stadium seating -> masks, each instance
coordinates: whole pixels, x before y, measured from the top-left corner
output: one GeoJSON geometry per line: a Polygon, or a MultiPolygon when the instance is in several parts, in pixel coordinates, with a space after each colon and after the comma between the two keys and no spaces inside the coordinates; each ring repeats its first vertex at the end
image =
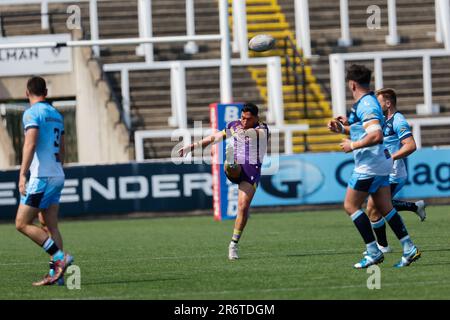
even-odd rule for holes
{"type": "MultiPolygon", "coordinates": [[[[388,33],[387,8],[387,2],[380,0],[349,0],[350,32],[354,44],[349,47],[341,47],[337,45],[340,33],[339,1],[325,0],[322,1],[309,1],[312,48],[312,53],[318,57],[311,60],[312,72],[325,86],[329,86],[330,71],[328,55],[332,53],[381,51],[394,50],[426,49],[443,48],[443,45],[435,42],[435,21],[434,0],[396,0],[398,32],[402,42],[394,47],[386,44],[385,37],[388,33]],[[365,12],[370,5],[378,5],[381,10],[381,28],[377,30],[368,30],[367,25],[367,19],[370,15],[365,12]]],[[[395,88],[399,96],[398,103],[399,109],[410,117],[417,117],[416,105],[423,103],[422,65],[420,59],[383,60],[383,70],[384,86],[395,88]]],[[[433,102],[440,105],[440,116],[448,116],[450,112],[450,58],[432,58],[432,70],[433,102]]],[[[447,126],[436,126],[434,127],[424,127],[422,133],[422,142],[424,146],[441,145],[450,145],[450,134],[447,126]]],[[[295,26],[294,2],[290,0],[278,0],[289,24],[295,26]]],[[[351,105],[351,97],[347,91],[347,105],[351,105]]],[[[362,62],[367,64],[373,69],[373,62],[362,62]]]]}
{"type": "MultiPolygon", "coordinates": [[[[279,55],[282,59],[282,69],[283,91],[286,122],[291,124],[308,123],[311,129],[306,133],[294,132],[293,147],[294,152],[311,151],[327,151],[338,150],[339,146],[336,142],[340,141],[341,137],[329,134],[326,130],[322,130],[331,115],[331,108],[327,98],[325,97],[323,88],[318,82],[312,71],[308,61],[301,61],[300,57],[295,57],[296,71],[299,75],[299,84],[296,89],[294,82],[293,69],[286,65],[286,54],[290,55],[290,61],[294,62],[293,49],[288,41],[286,46],[286,36],[295,44],[294,25],[287,22],[284,12],[276,0],[256,0],[247,2],[247,21],[248,37],[250,38],[260,33],[267,33],[273,35],[277,40],[277,47],[273,50],[263,53],[252,52],[251,56],[262,56],[279,55]],[[301,62],[305,63],[306,107],[304,103],[301,62]]],[[[262,97],[267,100],[266,78],[265,67],[248,67],[252,77],[256,82],[262,97]]]]}
{"type": "MultiPolygon", "coordinates": [[[[168,129],[168,119],[171,115],[170,80],[170,70],[155,70],[130,72],[131,106],[133,129],[168,129]]],[[[220,81],[218,68],[186,69],[187,111],[188,126],[193,126],[194,121],[202,121],[206,127],[209,123],[209,103],[218,102],[220,95],[220,81]]],[[[113,5],[99,2],[99,12],[109,12],[100,15],[99,20],[100,38],[134,37],[138,36],[136,1],[120,1],[113,5]],[[117,29],[118,23],[124,26],[117,29]]],[[[152,0],[153,26],[153,36],[169,36],[186,34],[185,9],[185,1],[152,0]]],[[[167,60],[220,59],[220,42],[198,42],[199,52],[193,56],[184,53],[184,43],[154,44],[154,59],[158,61],[167,60]]],[[[200,0],[195,2],[195,23],[196,34],[219,34],[218,20],[219,19],[217,3],[213,1],[200,0]]],[[[253,101],[259,104],[263,101],[253,80],[245,67],[233,67],[233,91],[234,101],[253,101]]],[[[135,55],[135,46],[119,46],[102,51],[102,63],[130,62],[144,61],[135,55]]],[[[146,158],[170,157],[170,152],[175,143],[164,139],[147,139],[144,146],[146,158]]],[[[120,73],[114,73],[115,91],[120,95],[120,73]]]]}
{"type": "MultiPolygon", "coordinates": [[[[311,128],[307,135],[300,133],[294,135],[294,152],[302,152],[308,144],[308,151],[323,151],[336,150],[340,136],[330,136],[323,126],[331,115],[329,89],[329,69],[328,54],[339,52],[360,52],[378,50],[396,50],[443,47],[434,40],[434,0],[414,1],[414,6],[410,5],[411,1],[397,0],[398,30],[403,42],[396,46],[386,45],[387,23],[386,1],[349,0],[350,25],[353,47],[339,47],[336,42],[340,35],[339,1],[326,0],[318,2],[309,1],[313,59],[307,61],[305,71],[308,82],[308,122],[311,128]],[[382,11],[381,29],[368,32],[366,24],[368,5],[378,4],[382,11]]],[[[170,70],[130,71],[132,130],[169,128],[167,119],[171,116],[170,84],[170,70]]],[[[285,35],[293,38],[295,22],[293,0],[252,0],[247,2],[248,26],[248,36],[264,32],[270,33],[279,39],[279,47],[268,54],[284,55],[280,45],[285,35]]],[[[416,105],[423,102],[422,71],[419,59],[385,61],[383,65],[384,71],[384,85],[396,88],[399,93],[399,108],[413,118],[416,113],[416,105]]],[[[67,4],[49,4],[51,30],[43,31],[40,26],[40,6],[32,5],[2,8],[4,36],[14,35],[67,32],[65,25],[67,4]]],[[[219,68],[214,68],[186,69],[188,123],[191,127],[196,119],[209,124],[208,104],[219,99],[219,68]]],[[[137,5],[135,0],[98,2],[100,39],[138,36],[137,5]]],[[[186,33],[185,10],[184,1],[166,0],[152,0],[153,36],[181,35],[186,33]]],[[[233,93],[235,101],[253,101],[265,107],[266,102],[265,71],[261,68],[233,67],[233,93]]],[[[154,44],[154,60],[218,59],[220,55],[220,42],[198,42],[200,52],[192,56],[184,52],[184,44],[154,44]]],[[[433,86],[433,102],[440,104],[442,116],[450,114],[450,81],[449,58],[432,58],[433,86]]],[[[217,34],[219,30],[217,1],[195,0],[195,23],[196,34],[217,34]]],[[[101,63],[142,62],[144,58],[136,55],[136,45],[126,45],[101,48],[101,63]]],[[[287,123],[305,122],[303,103],[295,101],[292,82],[287,85],[287,76],[283,67],[283,90],[285,101],[285,118],[287,123]]],[[[427,127],[422,130],[422,145],[450,144],[450,133],[443,127],[427,127]]],[[[145,143],[146,158],[165,157],[170,156],[171,142],[155,139],[145,143]]],[[[82,20],[85,37],[89,38],[89,24],[88,5],[81,2],[82,20]]],[[[120,98],[120,73],[112,73],[112,87],[120,98]]],[[[304,100],[300,92],[299,101],[304,100]]],[[[352,101],[348,95],[348,105],[352,101]]]]}

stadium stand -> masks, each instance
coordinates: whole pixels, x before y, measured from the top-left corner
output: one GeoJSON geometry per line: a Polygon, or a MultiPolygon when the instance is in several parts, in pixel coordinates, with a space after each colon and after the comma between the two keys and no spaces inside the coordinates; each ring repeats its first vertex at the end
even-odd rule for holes
{"type": "MultiPolygon", "coordinates": [[[[349,1],[350,31],[354,44],[349,47],[337,46],[337,40],[340,35],[339,2],[330,0],[316,2],[310,1],[310,16],[313,59],[304,60],[308,106],[306,118],[301,83],[297,88],[299,92],[296,97],[292,75],[287,75],[284,40],[288,35],[295,44],[293,36],[295,23],[293,0],[248,0],[247,5],[248,37],[258,33],[270,33],[278,39],[277,49],[268,54],[282,56],[283,86],[286,123],[309,123],[311,129],[305,134],[294,134],[294,152],[337,150],[337,143],[341,137],[328,135],[324,125],[331,115],[329,85],[329,68],[328,53],[397,50],[427,48],[443,48],[434,38],[434,0],[415,1],[414,7],[406,0],[397,0],[398,14],[398,29],[402,42],[395,46],[387,45],[385,39],[387,32],[386,1],[349,1]],[[378,5],[382,11],[381,29],[368,33],[366,23],[368,5],[378,5]]],[[[171,114],[170,79],[170,70],[130,71],[131,125],[130,138],[134,130],[170,128],[167,121],[171,114]]],[[[36,5],[2,7],[2,36],[66,32],[65,24],[67,4],[49,4],[50,30],[40,30],[40,7],[36,5]]],[[[387,61],[383,64],[384,72],[384,85],[398,89],[400,109],[412,117],[416,117],[416,105],[423,102],[422,71],[418,59],[387,61]]],[[[186,69],[187,101],[187,118],[190,128],[196,120],[209,123],[208,104],[219,100],[219,68],[186,69]]],[[[117,1],[98,1],[100,39],[138,37],[137,4],[135,0],[117,1]]],[[[186,33],[185,1],[152,0],[153,36],[181,35],[186,33]]],[[[258,67],[233,67],[233,93],[235,101],[253,101],[266,108],[265,69],[258,67]]],[[[160,61],[220,58],[220,42],[197,42],[200,51],[194,55],[185,53],[183,43],[154,44],[154,61],[160,61]]],[[[440,104],[441,116],[450,113],[449,77],[449,58],[432,59],[433,85],[433,102],[440,104]]],[[[218,7],[216,1],[195,0],[195,24],[196,34],[218,34],[218,7]]],[[[144,62],[144,57],[136,55],[136,45],[101,47],[100,64],[144,62]]],[[[173,144],[165,139],[154,139],[145,141],[145,158],[169,157],[173,144]]],[[[422,145],[450,144],[450,136],[445,127],[423,127],[422,145]]],[[[81,7],[84,38],[90,38],[88,3],[76,3],[81,7]]],[[[121,96],[120,73],[111,73],[111,87],[120,102],[121,96]]],[[[301,74],[301,58],[295,57],[296,69],[301,74]]],[[[287,48],[287,53],[292,56],[293,48],[287,48]]]]}
{"type": "MultiPolygon", "coordinates": [[[[260,33],[267,33],[273,35],[277,40],[277,48],[266,53],[258,53],[252,52],[252,56],[261,56],[278,55],[282,58],[283,90],[285,113],[285,119],[287,123],[308,123],[310,127],[307,133],[298,132],[294,133],[293,142],[293,148],[294,152],[313,151],[326,151],[337,150],[338,146],[336,142],[340,141],[341,136],[331,136],[323,129],[331,114],[330,104],[324,94],[324,89],[313,74],[310,66],[296,49],[294,32],[287,21],[283,11],[277,1],[257,0],[247,2],[248,39],[260,33]],[[295,84],[295,74],[299,75],[299,83],[295,84]]],[[[263,97],[267,99],[266,79],[265,68],[261,67],[249,67],[249,71],[256,82],[263,97]]]]}
{"type": "MultiPolygon", "coordinates": [[[[309,1],[312,47],[312,53],[317,57],[311,60],[313,74],[327,87],[330,83],[330,73],[328,55],[332,53],[361,52],[443,48],[443,44],[437,43],[435,39],[435,21],[434,0],[413,1],[407,0],[396,0],[398,32],[401,40],[399,44],[392,46],[386,44],[385,37],[388,33],[387,2],[366,0],[358,1],[349,1],[350,34],[353,39],[353,46],[346,47],[338,46],[337,42],[340,36],[340,26],[339,1],[309,1]],[[367,8],[372,5],[377,5],[381,10],[381,20],[380,29],[368,32],[367,25],[367,8]]],[[[422,67],[420,59],[396,59],[383,61],[383,74],[384,86],[395,88],[399,97],[398,104],[400,110],[411,118],[417,117],[416,105],[423,103],[422,67]]],[[[450,78],[450,57],[443,57],[431,59],[433,96],[433,102],[440,105],[440,116],[448,116],[450,112],[450,78]]],[[[442,145],[450,145],[450,134],[447,126],[423,127],[422,136],[423,146],[442,145]]],[[[289,24],[295,26],[294,2],[289,0],[278,0],[289,24]]],[[[347,105],[351,105],[351,97],[347,92],[347,105]]],[[[373,62],[366,62],[369,66],[373,69],[373,62]]]]}

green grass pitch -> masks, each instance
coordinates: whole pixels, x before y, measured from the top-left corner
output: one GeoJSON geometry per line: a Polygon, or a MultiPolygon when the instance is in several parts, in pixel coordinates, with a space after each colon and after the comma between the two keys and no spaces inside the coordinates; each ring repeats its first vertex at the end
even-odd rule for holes
{"type": "Polygon", "coordinates": [[[353,270],[352,265],[359,260],[364,249],[362,240],[350,220],[341,210],[287,213],[253,214],[243,235],[240,247],[241,260],[228,262],[227,249],[233,226],[233,221],[216,222],[210,217],[185,217],[81,221],[67,221],[60,224],[67,251],[74,255],[76,264],[81,268],[81,290],[55,286],[35,288],[30,285],[46,273],[48,259],[43,250],[17,232],[12,224],[0,224],[2,239],[0,243],[0,272],[1,276],[0,299],[213,299],[446,299],[450,299],[450,206],[433,206],[427,208],[428,218],[422,224],[414,214],[403,212],[402,216],[413,239],[422,251],[422,258],[405,269],[395,269],[391,266],[401,257],[400,245],[389,228],[388,237],[395,252],[387,254],[381,268],[381,289],[369,290],[366,285],[369,274],[364,270],[353,270]]]}

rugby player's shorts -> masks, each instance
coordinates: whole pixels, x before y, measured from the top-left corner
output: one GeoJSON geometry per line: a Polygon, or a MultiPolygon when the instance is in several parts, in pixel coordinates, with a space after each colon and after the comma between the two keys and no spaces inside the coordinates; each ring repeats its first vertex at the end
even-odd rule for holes
{"type": "Polygon", "coordinates": [[[371,193],[375,193],[378,189],[382,187],[389,186],[389,175],[383,176],[376,176],[364,174],[353,172],[351,177],[348,183],[348,187],[355,190],[360,191],[371,193]]]}
{"type": "Polygon", "coordinates": [[[235,184],[239,184],[243,181],[245,181],[252,185],[255,189],[256,189],[259,183],[261,175],[261,165],[245,164],[239,164],[241,167],[241,172],[239,177],[235,178],[231,177],[228,175],[226,170],[225,169],[225,174],[230,182],[234,183],[235,184]]]}
{"type": "Polygon", "coordinates": [[[26,195],[21,197],[21,203],[35,208],[43,209],[47,209],[51,205],[55,204],[59,204],[61,193],[64,186],[64,177],[32,177],[28,182],[26,189],[26,195]]]}
{"type": "Polygon", "coordinates": [[[400,191],[406,183],[407,180],[405,176],[405,178],[397,178],[391,177],[390,176],[389,181],[391,188],[391,195],[392,197],[400,191]]]}

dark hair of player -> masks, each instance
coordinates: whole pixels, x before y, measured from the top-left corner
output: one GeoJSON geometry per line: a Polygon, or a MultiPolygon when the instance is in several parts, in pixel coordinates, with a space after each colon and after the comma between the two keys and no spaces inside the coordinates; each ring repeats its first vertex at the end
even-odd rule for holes
{"type": "Polygon", "coordinates": [[[34,76],[35,77],[30,78],[27,83],[27,89],[29,93],[30,94],[38,97],[42,96],[46,96],[47,94],[46,82],[45,81],[42,77],[34,76]]]}
{"type": "Polygon", "coordinates": [[[354,64],[347,69],[346,76],[346,81],[352,80],[356,82],[361,86],[365,87],[369,87],[370,82],[371,78],[371,70],[362,65],[358,65],[354,64]]]}
{"type": "Polygon", "coordinates": [[[243,107],[242,112],[249,112],[254,116],[258,116],[258,108],[255,104],[251,103],[245,103],[243,107]]]}
{"type": "Polygon", "coordinates": [[[381,95],[382,95],[385,100],[389,100],[394,106],[396,106],[397,100],[396,94],[394,90],[390,88],[384,88],[376,91],[376,96],[381,95]]]}

